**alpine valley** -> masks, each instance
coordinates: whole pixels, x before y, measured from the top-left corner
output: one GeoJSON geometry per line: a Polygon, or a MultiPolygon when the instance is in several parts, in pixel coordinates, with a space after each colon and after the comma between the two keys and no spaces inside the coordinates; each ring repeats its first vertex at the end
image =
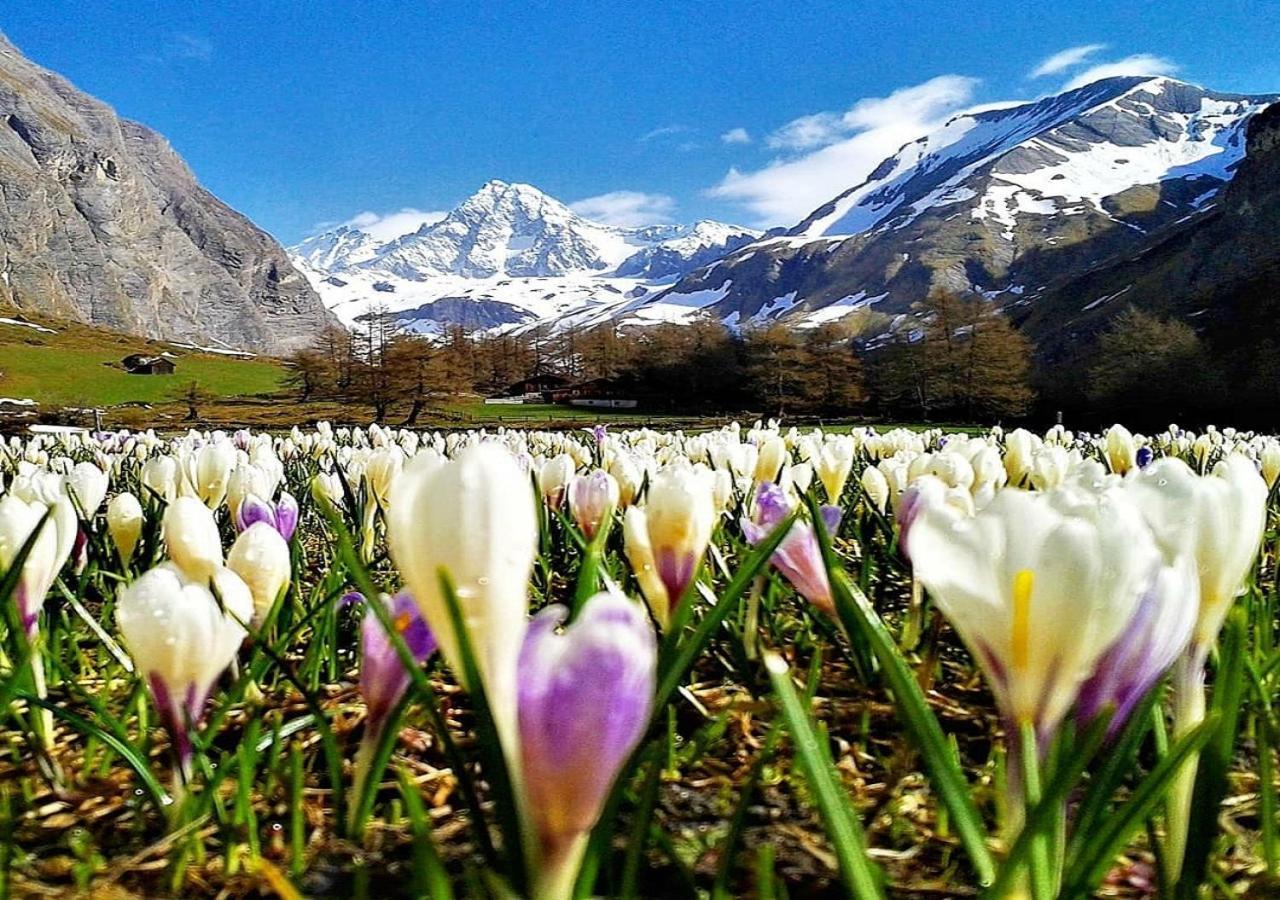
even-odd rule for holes
{"type": "Polygon", "coordinates": [[[1044,356],[1102,328],[1110,317],[1132,304],[1189,321],[1203,331],[1248,321],[1259,297],[1274,290],[1280,257],[1273,224],[1280,220],[1275,174],[1275,97],[1220,93],[1167,77],[1113,77],[1039,100],[961,113],[898,151],[792,227],[761,231],[714,221],[622,227],[595,222],[530,185],[491,180],[442,218],[385,241],[349,225],[312,236],[286,251],[274,239],[206,191],[164,138],[33,63],[0,36],[0,305],[150,337],[282,355],[311,344],[336,321],[353,327],[374,312],[387,312],[407,331],[430,335],[454,325],[480,332],[642,327],[707,317],[737,331],[775,322],[802,330],[837,321],[870,344],[915,325],[916,305],[937,289],[985,296],[1031,336],[1044,356]]]}

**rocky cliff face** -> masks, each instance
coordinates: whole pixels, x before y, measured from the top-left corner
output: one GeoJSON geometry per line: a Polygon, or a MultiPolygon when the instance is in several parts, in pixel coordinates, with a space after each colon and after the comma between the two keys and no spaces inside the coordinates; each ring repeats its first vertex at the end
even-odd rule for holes
{"type": "Polygon", "coordinates": [[[0,302],[141,335],[277,353],[307,345],[332,318],[307,280],[294,269],[283,249],[271,237],[205,190],[164,138],[144,126],[118,117],[109,106],[83,93],[60,76],[34,65],[0,34],[0,302]]]}

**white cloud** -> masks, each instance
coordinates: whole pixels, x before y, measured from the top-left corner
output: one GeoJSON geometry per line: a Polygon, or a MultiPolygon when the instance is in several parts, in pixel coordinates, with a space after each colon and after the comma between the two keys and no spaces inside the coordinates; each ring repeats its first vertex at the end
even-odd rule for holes
{"type": "Polygon", "coordinates": [[[921,84],[897,90],[886,98],[865,98],[843,113],[821,112],[797,118],[767,136],[766,143],[771,149],[801,151],[832,145],[854,134],[892,126],[904,120],[931,120],[938,110],[952,111],[969,100],[978,80],[961,76],[949,75],[935,78],[921,84]]]}
{"type": "Polygon", "coordinates": [[[361,212],[342,224],[359,229],[369,234],[379,242],[387,242],[416,231],[424,224],[432,224],[444,218],[448,214],[442,211],[425,211],[407,207],[398,211],[384,214],[367,211],[361,212]]]}
{"type": "Polygon", "coordinates": [[[619,190],[583,199],[570,204],[572,210],[585,218],[608,225],[627,227],[667,223],[671,222],[676,203],[672,197],[662,194],[651,194],[637,191],[619,190]]]}
{"type": "Polygon", "coordinates": [[[687,126],[674,124],[657,127],[641,135],[637,140],[641,143],[647,143],[660,138],[667,138],[684,133],[690,130],[687,126]]]}
{"type": "Polygon", "coordinates": [[[752,139],[748,131],[742,127],[737,127],[725,132],[720,136],[721,141],[727,144],[747,144],[751,143],[752,139]]]}
{"type": "Polygon", "coordinates": [[[1169,59],[1148,53],[1132,55],[1116,61],[1104,63],[1094,66],[1076,75],[1064,86],[1063,90],[1072,90],[1105,78],[1121,76],[1149,76],[1173,74],[1179,67],[1169,59]]]}
{"type": "Polygon", "coordinates": [[[895,91],[887,97],[862,99],[844,113],[820,113],[793,120],[771,134],[766,142],[775,149],[808,152],[776,158],[762,169],[745,172],[733,169],[708,192],[711,196],[742,204],[762,227],[795,223],[840,193],[864,180],[874,167],[905,144],[936,128],[970,102],[978,80],[956,75],[946,75],[895,91]]]}
{"type": "Polygon", "coordinates": [[[765,143],[771,149],[794,150],[806,150],[832,143],[849,132],[840,113],[822,112],[800,117],[789,122],[765,137],[765,143]]]}
{"type": "Polygon", "coordinates": [[[1044,58],[1028,76],[1033,79],[1059,73],[1078,66],[1090,57],[1105,49],[1108,45],[1102,44],[1086,44],[1065,49],[1044,58]]]}

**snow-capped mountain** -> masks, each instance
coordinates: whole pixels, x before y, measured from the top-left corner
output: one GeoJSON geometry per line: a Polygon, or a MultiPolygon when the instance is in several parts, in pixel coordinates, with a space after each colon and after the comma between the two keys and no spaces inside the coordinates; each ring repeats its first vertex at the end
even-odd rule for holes
{"type": "Polygon", "coordinates": [[[356,228],[344,225],[335,229],[312,236],[291,248],[290,252],[295,259],[318,271],[336,271],[372,258],[377,253],[378,243],[372,236],[356,228]]]}
{"type": "Polygon", "coordinates": [[[366,233],[347,226],[309,238],[291,249],[295,263],[306,274],[331,309],[350,323],[377,306],[393,311],[408,328],[430,332],[450,322],[479,329],[512,326],[612,304],[619,298],[646,296],[668,286],[672,280],[760,237],[760,232],[715,222],[623,228],[592,222],[530,185],[490,181],[441,220],[382,244],[366,233]]]}
{"type": "Polygon", "coordinates": [[[840,194],[783,236],[768,236],[692,273],[649,301],[665,308],[681,306],[706,310],[729,324],[778,319],[806,327],[835,320],[861,309],[900,315],[935,288],[982,292],[1008,303],[1025,303],[1044,283],[1067,274],[1087,271],[1105,257],[1143,246],[1166,228],[1208,211],[1245,153],[1244,135],[1249,119],[1277,98],[1216,93],[1169,78],[1109,78],[1072,91],[1025,104],[959,115],[881,163],[864,182],[840,194]]]}

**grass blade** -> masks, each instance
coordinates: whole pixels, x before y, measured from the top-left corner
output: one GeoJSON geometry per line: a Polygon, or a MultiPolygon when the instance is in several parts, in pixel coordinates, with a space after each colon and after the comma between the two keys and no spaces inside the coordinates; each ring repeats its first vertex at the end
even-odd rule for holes
{"type": "Polygon", "coordinates": [[[789,670],[781,657],[771,653],[765,656],[765,663],[798,757],[832,843],[849,896],[862,900],[884,896],[881,873],[867,855],[865,836],[842,785],[833,777],[834,767],[813,730],[809,714],[805,711],[790,679],[789,670]]]}
{"type": "Polygon", "coordinates": [[[837,613],[846,630],[852,635],[860,635],[875,655],[901,721],[924,761],[931,784],[948,811],[951,823],[981,884],[990,884],[995,878],[996,864],[988,845],[988,834],[972,798],[971,789],[936,717],[930,708],[916,678],[881,619],[863,593],[854,586],[837,560],[820,515],[813,509],[813,523],[824,555],[837,613]]]}

